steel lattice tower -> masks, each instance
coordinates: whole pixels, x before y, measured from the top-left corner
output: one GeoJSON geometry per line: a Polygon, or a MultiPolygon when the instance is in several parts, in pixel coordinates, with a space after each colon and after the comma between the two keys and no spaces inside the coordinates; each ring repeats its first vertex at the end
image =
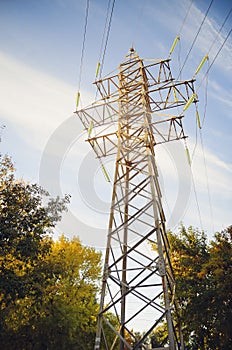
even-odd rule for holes
{"type": "Polygon", "coordinates": [[[175,283],[169,255],[169,245],[165,225],[165,216],[163,211],[154,148],[157,144],[185,138],[182,122],[183,115],[179,110],[184,111],[187,105],[192,101],[197,102],[193,84],[194,80],[176,81],[172,76],[170,65],[170,59],[158,60],[150,60],[146,65],[132,48],[125,61],[121,63],[117,74],[103,78],[95,83],[101,96],[101,100],[94,103],[89,107],[76,112],[88,134],[88,140],[99,158],[115,154],[115,168],[110,216],[99,312],[97,326],[95,349],[136,349],[143,348],[145,339],[159,326],[165,323],[168,331],[168,337],[166,343],[171,350],[183,348],[178,321],[175,298],[175,283]],[[139,324],[144,314],[150,314],[150,326],[141,339],[136,341],[133,330],[133,324],[139,324]],[[115,340],[108,343],[107,328],[115,333],[115,340]],[[108,317],[109,313],[113,314],[115,318],[108,317]],[[147,253],[149,247],[151,254],[147,253]],[[165,110],[165,116],[161,112],[165,110]]]}

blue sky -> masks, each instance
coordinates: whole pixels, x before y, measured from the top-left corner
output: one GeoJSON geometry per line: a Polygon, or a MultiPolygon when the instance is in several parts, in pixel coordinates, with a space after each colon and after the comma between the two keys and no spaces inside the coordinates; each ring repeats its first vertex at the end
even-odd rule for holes
{"type": "MultiPolygon", "coordinates": [[[[41,159],[54,138],[53,160],[62,161],[59,169],[52,162],[43,170],[43,182],[53,194],[68,193],[72,195],[69,211],[58,228],[58,232],[64,231],[66,235],[78,234],[84,243],[102,246],[104,240],[108,219],[108,210],[112,185],[106,182],[84,139],[81,125],[72,114],[75,109],[75,99],[78,83],[86,4],[86,0],[20,0],[0,0],[0,62],[1,70],[0,93],[1,97],[0,108],[1,123],[7,126],[2,132],[1,152],[10,154],[15,162],[18,176],[23,177],[26,181],[41,182],[41,159]],[[93,238],[97,231],[99,238],[93,238]]],[[[225,44],[209,73],[206,101],[206,79],[198,90],[200,116],[203,118],[205,105],[207,101],[205,121],[202,131],[204,148],[202,149],[193,109],[189,109],[184,121],[185,131],[188,136],[188,145],[191,155],[197,142],[197,147],[194,155],[191,174],[181,148],[165,146],[156,150],[168,226],[175,229],[179,222],[204,229],[210,237],[213,231],[220,230],[231,224],[232,191],[231,186],[232,173],[231,142],[232,118],[231,112],[232,74],[232,36],[225,44]],[[193,175],[201,216],[200,218],[191,181],[193,175]],[[181,192],[185,193],[177,209],[176,200],[181,192]],[[171,222],[170,218],[174,210],[176,219],[171,222]]],[[[115,70],[133,45],[142,58],[166,58],[173,41],[180,29],[190,3],[188,0],[165,0],[161,2],[157,0],[116,0],[103,70],[103,75],[115,70]]],[[[94,80],[96,67],[99,56],[108,0],[90,0],[89,14],[82,74],[81,90],[82,106],[88,105],[95,97],[94,80]]],[[[197,66],[212,44],[220,27],[231,7],[231,1],[214,0],[207,17],[182,72],[182,79],[191,79],[197,66]]],[[[190,11],[180,35],[181,39],[172,56],[172,69],[176,77],[184,61],[210,2],[211,1],[193,1],[190,11]]],[[[208,55],[211,63],[232,25],[232,13],[208,55]]],[[[197,78],[196,87],[199,85],[207,69],[206,64],[197,78]]],[[[105,165],[112,169],[113,158],[105,165]]]]}

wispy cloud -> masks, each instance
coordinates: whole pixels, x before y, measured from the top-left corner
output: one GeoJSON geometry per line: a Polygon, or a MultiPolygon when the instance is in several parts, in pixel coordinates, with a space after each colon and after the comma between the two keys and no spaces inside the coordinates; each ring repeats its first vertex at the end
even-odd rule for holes
{"type": "MultiPolygon", "coordinates": [[[[150,5],[146,10],[147,15],[156,23],[158,22],[161,28],[165,26],[173,36],[173,40],[176,35],[180,34],[181,41],[184,46],[184,58],[185,58],[204,18],[205,14],[193,3],[191,7],[181,33],[179,31],[183,23],[190,2],[181,0],[176,2],[175,7],[179,9],[175,10],[172,2],[166,2],[162,3],[162,8],[150,5]],[[170,12],[173,15],[167,17],[170,12]]],[[[191,58],[195,64],[200,62],[201,58],[208,53],[208,52],[211,47],[209,56],[211,61],[213,60],[224,40],[227,34],[227,31],[218,34],[221,24],[216,22],[211,16],[211,11],[209,11],[195,43],[192,52],[191,58]],[[213,47],[210,46],[214,43],[213,47]]],[[[231,71],[232,67],[232,42],[230,37],[225,44],[222,51],[215,62],[215,63],[222,71],[227,72],[231,71]]]]}
{"type": "MultiPolygon", "coordinates": [[[[0,64],[2,68],[2,74],[0,84],[1,103],[0,108],[0,115],[7,122],[14,123],[18,130],[17,132],[26,140],[28,144],[42,152],[47,141],[52,134],[72,113],[75,103],[75,88],[63,82],[31,68],[2,53],[0,55],[0,64]]],[[[208,177],[210,189],[214,198],[224,200],[228,204],[230,193],[232,166],[214,155],[210,150],[205,149],[205,153],[207,164],[208,177]]],[[[171,154],[167,163],[167,151],[160,166],[164,172],[160,177],[164,182],[164,187],[168,189],[168,185],[173,190],[174,177],[176,176],[176,183],[175,191],[170,195],[175,197],[171,201],[175,203],[175,198],[179,187],[180,189],[190,172],[183,172],[183,167],[188,167],[186,159],[180,165],[175,163],[175,156],[180,158],[180,153],[171,146],[171,154]],[[178,173],[175,168],[180,166],[182,177],[178,180],[178,173]],[[169,180],[169,185],[166,181],[165,175],[168,174],[169,180]]],[[[206,193],[206,177],[204,167],[204,160],[202,151],[199,147],[194,160],[194,177],[197,185],[197,189],[202,193],[206,193]]],[[[77,156],[82,146],[71,149],[72,155],[67,153],[66,157],[69,162],[64,162],[63,174],[69,166],[68,173],[74,176],[68,179],[68,185],[73,185],[72,192],[76,193],[77,156]]],[[[221,86],[214,81],[213,90],[216,94],[221,95],[221,86]]],[[[84,91],[85,103],[89,103],[92,96],[84,91]]],[[[65,187],[66,177],[60,179],[61,183],[61,187],[65,187]]],[[[224,98],[229,102],[229,98],[228,94],[224,94],[224,98]]],[[[205,207],[208,201],[204,199],[205,207]]],[[[209,216],[206,221],[210,221],[209,216]]],[[[194,217],[192,223],[194,226],[194,217]]],[[[216,206],[218,202],[214,202],[216,206]]]]}
{"type": "MultiPolygon", "coordinates": [[[[5,54],[0,53],[1,78],[0,83],[0,93],[1,99],[0,110],[0,114],[6,124],[11,122],[18,130],[18,134],[23,134],[23,138],[31,145],[36,148],[41,150],[49,137],[58,126],[72,114],[75,106],[75,88],[69,85],[64,82],[54,78],[39,71],[33,69],[5,54]]],[[[88,94],[84,93],[87,100],[88,100],[88,94]]]]}
{"type": "MultiPolygon", "coordinates": [[[[210,78],[210,89],[209,94],[215,99],[221,102],[225,109],[226,106],[228,110],[228,112],[230,112],[232,107],[232,101],[231,99],[232,89],[229,89],[224,87],[214,80],[211,80],[210,78]]],[[[229,113],[227,115],[227,116],[231,118],[231,114],[229,113]]]]}

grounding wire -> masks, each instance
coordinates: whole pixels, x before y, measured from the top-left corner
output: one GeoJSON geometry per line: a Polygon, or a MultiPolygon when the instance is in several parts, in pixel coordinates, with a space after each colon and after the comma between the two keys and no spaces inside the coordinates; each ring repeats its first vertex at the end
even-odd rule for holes
{"type": "Polygon", "coordinates": [[[209,11],[211,7],[214,0],[211,0],[211,1],[206,12],[204,17],[196,34],[190,48],[188,53],[183,64],[178,76],[177,81],[181,75],[181,74],[186,63],[192,50],[195,43],[197,39],[203,25],[205,21],[209,11]]]}

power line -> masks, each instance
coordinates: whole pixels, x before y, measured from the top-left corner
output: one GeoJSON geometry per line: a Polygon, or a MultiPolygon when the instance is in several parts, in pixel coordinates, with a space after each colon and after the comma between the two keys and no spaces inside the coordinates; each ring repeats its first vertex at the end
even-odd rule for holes
{"type": "MultiPolygon", "coordinates": [[[[209,70],[210,70],[218,55],[222,49],[225,43],[229,37],[231,30],[230,31],[219,49],[212,62],[208,68],[206,73],[202,80],[197,89],[197,91],[200,87],[205,78],[208,77],[209,70]]],[[[208,51],[207,56],[209,56],[209,54],[213,47],[219,35],[228,19],[232,11],[232,9],[231,7],[225,18],[221,26],[216,35],[214,40],[211,45],[208,51]]]]}
{"type": "Polygon", "coordinates": [[[110,17],[108,27],[106,38],[104,50],[102,60],[100,71],[100,76],[101,78],[104,62],[105,56],[108,42],[109,38],[110,31],[111,27],[112,19],[115,3],[115,0],[113,0],[113,4],[112,5],[110,17]]]}
{"type": "Polygon", "coordinates": [[[175,47],[177,43],[180,39],[180,35],[182,31],[182,30],[187,18],[190,11],[190,10],[193,0],[191,0],[190,4],[188,8],[185,16],[182,22],[182,24],[178,33],[178,34],[174,40],[174,41],[171,48],[169,52],[169,57],[171,56],[172,52],[173,52],[175,47]]]}
{"type": "Polygon", "coordinates": [[[108,20],[110,11],[110,6],[111,0],[109,0],[108,3],[105,22],[103,33],[101,44],[100,50],[98,63],[100,63],[103,49],[104,42],[106,33],[107,25],[108,20]]]}
{"type": "MultiPolygon", "coordinates": [[[[193,0],[191,0],[185,16],[183,20],[182,24],[179,31],[178,37],[180,38],[181,36],[182,31],[184,27],[185,23],[187,19],[191,8],[193,3],[193,0]]],[[[180,58],[181,52],[181,42],[179,42],[178,58],[179,69],[180,73],[180,78],[181,76],[181,70],[180,72],[181,68],[180,58]]]]}
{"type": "Polygon", "coordinates": [[[209,205],[211,219],[212,225],[212,229],[214,233],[214,225],[213,214],[212,205],[210,189],[208,175],[206,159],[204,148],[203,140],[203,136],[201,131],[200,130],[200,135],[202,151],[203,155],[204,164],[206,180],[207,191],[208,195],[209,205]]]}
{"type": "Polygon", "coordinates": [[[170,57],[178,41],[179,41],[178,59],[179,71],[181,70],[181,63],[180,59],[181,51],[181,40],[180,42],[181,33],[183,29],[185,23],[189,14],[193,1],[194,0],[191,0],[188,8],[186,13],[179,30],[178,34],[175,39],[171,48],[169,52],[169,57],[170,57]]]}
{"type": "Polygon", "coordinates": [[[203,25],[205,21],[209,11],[211,7],[214,0],[211,0],[210,5],[209,5],[204,17],[197,32],[193,41],[190,48],[188,53],[183,64],[178,76],[177,80],[178,80],[188,59],[194,45],[197,39],[203,25]]]}
{"type": "MultiPolygon", "coordinates": [[[[219,53],[224,45],[230,34],[230,32],[229,32],[223,43],[215,56],[213,61],[210,66],[209,63],[209,59],[208,62],[208,68],[202,80],[197,89],[197,91],[198,91],[201,85],[206,78],[205,98],[204,114],[203,115],[202,124],[197,126],[201,129],[201,127],[203,127],[206,115],[207,103],[208,83],[209,71],[216,59],[219,53]]],[[[217,32],[217,33],[204,59],[207,58],[208,58],[209,54],[217,39],[224,26],[228,19],[232,11],[232,7],[227,14],[221,26],[217,32]]],[[[196,134],[196,141],[192,155],[192,159],[193,159],[197,145],[197,131],[196,134]]],[[[200,124],[199,120],[198,123],[199,124],[200,124]]],[[[199,68],[201,65],[200,63],[199,68]]],[[[196,111],[197,113],[197,108],[196,111]]]]}
{"type": "Polygon", "coordinates": [[[197,194],[195,182],[192,170],[191,168],[192,180],[194,193],[197,209],[199,218],[199,222],[201,227],[202,232],[203,231],[203,227],[201,213],[200,207],[197,194]]]}
{"type": "Polygon", "coordinates": [[[178,35],[179,37],[183,29],[185,23],[189,14],[191,6],[192,6],[193,0],[191,0],[185,16],[179,31],[178,35]]]}
{"type": "Polygon", "coordinates": [[[224,26],[228,19],[232,11],[232,8],[231,8],[224,20],[219,30],[218,31],[216,36],[210,47],[208,51],[208,55],[209,54],[217,39],[224,26]]]}
{"type": "MultiPolygon", "coordinates": [[[[213,214],[211,196],[209,182],[207,167],[206,160],[205,149],[204,151],[203,135],[201,129],[201,128],[204,124],[205,119],[206,115],[207,103],[208,81],[209,71],[214,63],[219,54],[228,38],[232,30],[232,28],[229,33],[227,35],[218,51],[213,60],[211,64],[209,66],[209,60],[208,63],[208,68],[197,90],[199,89],[203,81],[206,79],[205,96],[205,101],[204,112],[202,122],[202,126],[198,125],[199,129],[200,139],[201,143],[201,147],[203,156],[205,172],[207,190],[208,196],[210,215],[212,224],[212,229],[214,233],[214,225],[213,214]]],[[[210,47],[206,56],[207,58],[218,37],[229,17],[232,11],[232,7],[227,14],[210,47]]],[[[197,131],[196,133],[196,141],[192,155],[192,160],[194,157],[197,145],[197,131]]],[[[197,198],[196,188],[194,188],[194,191],[198,209],[198,213],[199,211],[199,204],[197,198]]],[[[201,217],[199,217],[200,219],[200,223],[201,221],[201,217]]]]}
{"type": "Polygon", "coordinates": [[[79,78],[78,83],[78,94],[80,94],[80,89],[82,77],[83,63],[84,58],[85,44],[86,40],[87,26],[88,22],[89,4],[89,0],[86,0],[86,4],[85,19],[84,29],[82,45],[81,53],[80,64],[79,78]]]}
{"type": "MultiPolygon", "coordinates": [[[[111,0],[109,0],[108,3],[106,17],[103,34],[101,44],[99,56],[99,59],[97,65],[95,77],[95,80],[97,80],[98,76],[102,77],[102,73],[104,62],[106,51],[107,46],[109,38],[113,13],[114,10],[115,0],[113,0],[113,3],[110,12],[110,8],[111,0]],[[106,33],[107,23],[108,21],[108,25],[107,34],[106,33]],[[105,41],[104,51],[103,50],[104,39],[105,41]],[[110,14],[110,19],[109,16],[109,12],[110,14]],[[102,50],[103,52],[103,57],[102,54],[102,50]],[[105,36],[106,36],[106,40],[105,40],[105,36]],[[102,55],[102,60],[101,58],[102,55]]],[[[98,93],[98,90],[96,90],[95,101],[96,101],[98,93]]]]}
{"type": "Polygon", "coordinates": [[[201,213],[199,202],[197,194],[196,186],[192,169],[191,164],[191,162],[188,150],[187,143],[186,139],[184,140],[185,146],[185,148],[187,152],[187,157],[189,158],[188,160],[190,168],[191,178],[192,181],[194,194],[196,203],[197,209],[199,220],[200,225],[203,232],[203,229],[201,213]]]}
{"type": "Polygon", "coordinates": [[[219,49],[214,57],[213,61],[212,61],[207,70],[202,80],[198,86],[197,90],[199,90],[199,89],[206,77],[216,60],[219,54],[224,46],[230,35],[232,31],[232,28],[231,28],[223,42],[219,49]]]}

